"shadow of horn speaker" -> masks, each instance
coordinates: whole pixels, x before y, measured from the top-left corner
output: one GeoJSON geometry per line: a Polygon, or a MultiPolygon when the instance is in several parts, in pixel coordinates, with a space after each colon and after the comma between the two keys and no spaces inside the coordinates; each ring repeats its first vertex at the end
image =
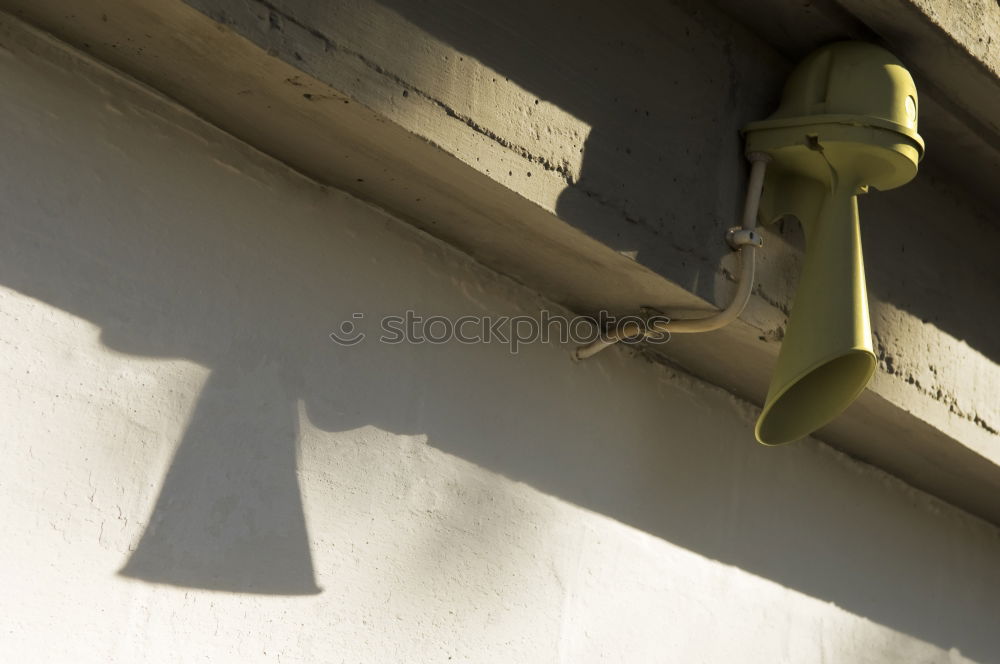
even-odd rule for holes
{"type": "Polygon", "coordinates": [[[834,419],[860,395],[876,369],[869,317],[856,196],[874,189],[885,191],[903,185],[914,177],[925,146],[917,131],[918,105],[916,89],[910,73],[891,53],[873,44],[841,41],[818,49],[799,64],[787,81],[779,108],[767,120],[751,123],[744,129],[747,153],[765,153],[771,157],[761,198],[759,221],[766,225],[791,215],[799,220],[804,230],[806,250],[799,284],[764,406],[755,428],[756,439],[769,446],[799,440],[834,419]]]}

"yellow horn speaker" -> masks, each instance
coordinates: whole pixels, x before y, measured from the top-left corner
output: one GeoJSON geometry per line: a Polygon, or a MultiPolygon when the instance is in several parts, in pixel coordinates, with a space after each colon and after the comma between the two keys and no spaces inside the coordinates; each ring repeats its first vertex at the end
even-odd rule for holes
{"type": "Polygon", "coordinates": [[[917,131],[917,92],[911,75],[890,52],[868,43],[838,42],[818,49],[801,62],[788,78],[778,110],[766,120],[751,123],[744,129],[747,153],[765,153],[771,157],[762,193],[759,218],[764,225],[790,215],[798,218],[805,232],[806,248],[802,273],[766,401],[755,428],[756,439],[767,445],[778,445],[804,437],[831,421],[858,397],[874,373],[876,363],[871,336],[856,197],[872,188],[885,190],[901,186],[914,177],[925,146],[917,131]]]}

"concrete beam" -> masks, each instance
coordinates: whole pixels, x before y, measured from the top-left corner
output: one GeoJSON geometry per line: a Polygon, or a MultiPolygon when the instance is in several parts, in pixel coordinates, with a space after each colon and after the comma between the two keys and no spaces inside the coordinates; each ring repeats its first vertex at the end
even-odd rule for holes
{"type": "MultiPolygon", "coordinates": [[[[711,5],[690,3],[637,3],[630,13],[600,2],[580,3],[571,15],[544,3],[381,2],[323,3],[300,0],[200,0],[145,3],[135,0],[98,0],[72,8],[57,0],[0,0],[3,7],[158,89],[208,120],[316,179],[373,201],[577,311],[631,313],[642,305],[657,305],[674,315],[707,310],[729,298],[734,262],[721,238],[739,211],[745,174],[738,127],[771,111],[791,58],[762,34],[711,5]]],[[[940,100],[928,102],[922,94],[928,153],[920,178],[904,189],[870,196],[861,203],[880,373],[858,403],[818,437],[987,519],[1000,523],[1000,409],[994,396],[1000,385],[1000,344],[984,312],[999,303],[981,284],[1000,279],[993,252],[1000,240],[988,179],[955,178],[948,159],[984,169],[995,156],[990,135],[951,113],[940,100]],[[948,131],[970,143],[970,150],[948,150],[948,131]]],[[[781,337],[801,255],[801,234],[791,226],[770,231],[755,295],[742,321],[721,332],[676,338],[652,359],[674,363],[755,403],[761,403],[781,337]]],[[[829,5],[840,23],[823,16],[798,31],[802,49],[868,26],[838,6],[829,5]]],[[[795,17],[772,6],[773,17],[795,17]]]]}

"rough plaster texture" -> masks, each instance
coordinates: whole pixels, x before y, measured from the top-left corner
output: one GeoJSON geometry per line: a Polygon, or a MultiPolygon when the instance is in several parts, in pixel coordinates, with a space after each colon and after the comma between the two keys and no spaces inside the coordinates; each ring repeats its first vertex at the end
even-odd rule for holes
{"type": "MultiPolygon", "coordinates": [[[[555,3],[425,3],[190,0],[149,4],[128,0],[98,0],[79,7],[48,0],[3,0],[1,4],[160,88],[219,125],[318,180],[368,198],[575,310],[630,312],[652,303],[677,316],[727,300],[734,263],[720,237],[737,213],[743,176],[738,127],[770,111],[789,63],[820,42],[839,37],[877,39],[874,29],[833,3],[764,3],[753,13],[744,4],[719,1],[726,14],[706,3],[637,3],[629,13],[606,3],[579,3],[568,16],[555,3]]],[[[988,176],[998,162],[991,131],[960,113],[969,96],[943,104],[922,87],[922,131],[932,146],[918,180],[900,191],[866,197],[861,204],[874,324],[883,370],[855,406],[817,435],[845,451],[995,522],[1000,522],[997,392],[1000,384],[994,323],[996,268],[995,187],[988,176]]],[[[801,255],[801,238],[795,225],[771,231],[754,297],[741,322],[715,334],[679,337],[665,349],[668,360],[755,403],[761,403],[782,334],[801,255]]],[[[914,31],[899,47],[934,52],[948,41],[909,3],[898,4],[914,31]]],[[[989,92],[964,76],[981,65],[967,57],[945,58],[963,95],[989,92]]]]}
{"type": "Polygon", "coordinates": [[[411,308],[429,314],[534,315],[555,305],[363,202],[313,183],[140,87],[9,22],[0,36],[0,143],[0,408],[4,533],[0,545],[0,660],[15,662],[337,661],[350,662],[987,662],[1000,653],[1000,536],[995,528],[815,441],[773,450],[755,445],[749,433],[756,408],[694,378],[615,350],[588,364],[571,363],[563,346],[536,343],[511,356],[502,345],[333,345],[326,334],[357,310],[374,317],[411,308]]]}

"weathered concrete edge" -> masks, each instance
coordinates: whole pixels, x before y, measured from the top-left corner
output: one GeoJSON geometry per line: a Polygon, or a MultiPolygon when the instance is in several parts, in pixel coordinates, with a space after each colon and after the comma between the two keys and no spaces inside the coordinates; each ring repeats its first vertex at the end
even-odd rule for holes
{"type": "Polygon", "coordinates": [[[992,0],[969,0],[965,2],[950,0],[835,0],[884,39],[897,54],[922,74],[923,79],[940,92],[934,97],[967,123],[979,125],[977,133],[991,141],[995,147],[1000,147],[1000,115],[995,110],[1000,107],[1000,5],[992,0]]]}
{"type": "MultiPolygon", "coordinates": [[[[451,154],[353,102],[321,82],[307,77],[188,7],[168,5],[150,9],[131,5],[132,14],[122,14],[120,3],[96,2],[87,15],[73,14],[68,26],[40,24],[112,63],[169,94],[218,125],[310,175],[380,203],[438,235],[470,250],[479,259],[532,285],[544,284],[546,295],[581,309],[590,306],[585,300],[574,301],[574,282],[583,274],[599,269],[602,280],[613,279],[612,293],[590,293],[596,302],[610,302],[627,285],[641,301],[651,293],[667,291],[678,301],[694,307],[705,303],[558,221],[551,212],[470,167],[451,154]],[[522,252],[514,263],[502,246],[489,243],[489,231],[527,233],[522,252]],[[123,40],[136,41],[136,55],[117,47],[123,40]],[[369,172],[378,186],[358,187],[369,172]],[[254,104],[239,93],[248,88],[256,92],[254,104]],[[114,3],[115,19],[100,11],[114,3]],[[460,226],[473,231],[474,238],[462,235],[460,226]],[[215,69],[204,68],[209,52],[215,69]],[[197,62],[203,67],[194,70],[183,63],[197,62]]],[[[871,462],[974,513],[1000,523],[1000,509],[992,499],[1000,483],[996,463],[970,448],[968,432],[926,424],[915,405],[902,407],[869,391],[857,406],[819,436],[854,455],[871,462]],[[876,431],[893,431],[911,439],[905,447],[893,444],[900,436],[872,435],[876,431]]],[[[681,364],[695,373],[759,404],[773,357],[756,345],[750,354],[746,352],[760,330],[743,322],[711,337],[687,337],[671,349],[681,364]]],[[[477,150],[496,149],[491,140],[475,146],[477,150]]],[[[625,310],[635,304],[617,300],[625,310]]]]}

